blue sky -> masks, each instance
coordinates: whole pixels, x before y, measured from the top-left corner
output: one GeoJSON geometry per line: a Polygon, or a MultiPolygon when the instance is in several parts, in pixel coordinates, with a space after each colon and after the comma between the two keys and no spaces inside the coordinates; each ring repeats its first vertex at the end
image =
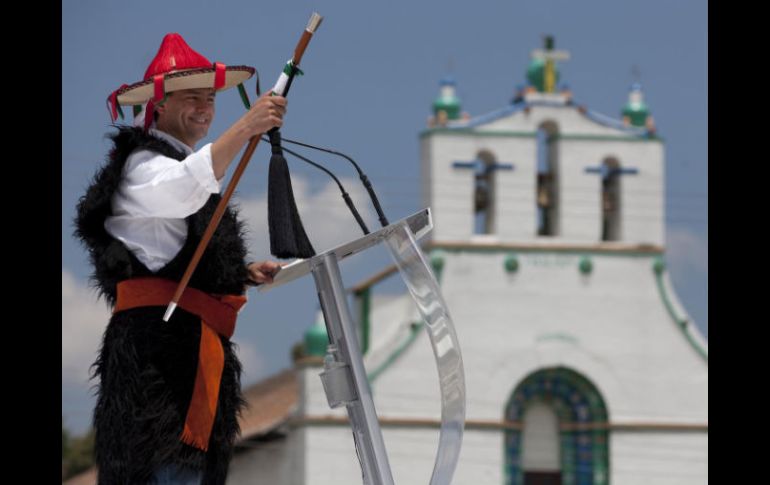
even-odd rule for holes
{"type": "MultiPolygon", "coordinates": [[[[122,84],[139,81],[166,32],[179,32],[192,47],[213,61],[256,66],[261,75],[263,90],[273,84],[312,11],[319,11],[325,18],[301,65],[306,74],[293,85],[283,136],[337,148],[353,156],[369,175],[391,221],[420,209],[418,134],[424,127],[441,78],[450,72],[456,79],[464,110],[475,116],[505,106],[524,79],[531,49],[541,47],[543,34],[554,34],[557,48],[570,51],[571,61],[560,64],[561,80],[569,84],[577,102],[617,119],[637,70],[660,135],[665,139],[667,258],[676,292],[701,331],[708,335],[708,142],[708,39],[706,2],[693,0],[630,2],[606,0],[459,1],[453,0],[408,2],[294,1],[277,4],[242,1],[185,0],[149,1],[81,0],[62,2],[62,412],[67,426],[79,433],[87,428],[93,403],[85,375],[99,341],[108,310],[87,287],[89,268],[85,252],[71,236],[74,208],[91,175],[104,158],[109,121],[105,103],[107,95],[122,84]]],[[[251,383],[290,365],[289,350],[312,322],[318,307],[309,278],[263,296],[253,293],[235,334],[245,365],[244,385],[251,383]]],[[[303,218],[317,248],[324,248],[358,234],[344,213],[338,194],[328,188],[327,178],[290,160],[296,190],[305,201],[303,218]]],[[[236,194],[251,222],[253,257],[260,260],[267,256],[263,206],[268,152],[263,145],[257,150],[236,194]]],[[[212,141],[244,111],[235,90],[218,96],[216,119],[205,142],[212,141]]],[[[376,253],[342,268],[346,282],[357,282],[389,262],[385,253],[376,253]]],[[[356,201],[366,202],[350,168],[335,159],[310,155],[350,181],[346,187],[356,201]]],[[[361,210],[371,229],[377,225],[374,213],[361,210]]],[[[253,98],[254,81],[246,87],[253,98]]]]}

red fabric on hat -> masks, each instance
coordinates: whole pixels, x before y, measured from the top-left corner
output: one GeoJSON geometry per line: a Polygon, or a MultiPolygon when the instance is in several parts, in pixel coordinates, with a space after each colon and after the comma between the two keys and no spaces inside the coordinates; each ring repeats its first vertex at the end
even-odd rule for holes
{"type": "Polygon", "coordinates": [[[161,73],[157,75],[153,76],[154,90],[154,95],[152,99],[151,99],[154,103],[159,104],[163,99],[165,95],[164,86],[164,77],[161,73]]]}
{"type": "Polygon", "coordinates": [[[145,132],[147,132],[152,124],[154,117],[154,103],[151,99],[147,104],[145,110],[145,115],[143,127],[145,132]]]}
{"type": "Polygon", "coordinates": [[[113,122],[117,120],[118,114],[117,94],[119,90],[124,88],[128,86],[127,84],[123,84],[109,96],[108,101],[111,119],[113,122]]]}
{"type": "Polygon", "coordinates": [[[218,90],[224,87],[226,78],[226,66],[222,63],[217,62],[214,64],[215,70],[214,90],[218,90]]]}
{"type": "Polygon", "coordinates": [[[169,33],[164,37],[158,52],[153,60],[148,67],[144,77],[145,80],[149,79],[158,74],[164,74],[173,71],[198,68],[204,68],[211,67],[212,63],[202,55],[192,49],[178,33],[169,33]]]}
{"type": "Polygon", "coordinates": [[[212,63],[205,57],[190,47],[179,33],[170,33],[165,35],[155,56],[146,70],[143,80],[131,85],[125,85],[110,94],[107,99],[107,106],[111,120],[114,122],[120,110],[120,105],[131,105],[135,107],[150,102],[145,112],[145,130],[153,122],[153,109],[164,102],[167,91],[166,81],[172,76],[174,80],[172,90],[193,89],[211,87],[218,91],[233,87],[251,77],[256,72],[254,68],[247,66],[236,66],[229,68],[223,63],[212,63]],[[148,94],[147,85],[151,84],[152,90],[148,94]]]}

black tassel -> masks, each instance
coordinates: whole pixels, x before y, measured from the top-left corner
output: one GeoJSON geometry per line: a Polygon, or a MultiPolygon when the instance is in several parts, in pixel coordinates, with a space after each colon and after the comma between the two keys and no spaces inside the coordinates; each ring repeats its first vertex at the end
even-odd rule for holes
{"type": "Polygon", "coordinates": [[[268,187],[268,220],[270,236],[271,254],[279,258],[309,258],[316,254],[306,234],[299,215],[294,198],[288,166],[282,152],[280,133],[276,128],[268,132],[272,148],[272,155],[270,161],[268,187]]]}

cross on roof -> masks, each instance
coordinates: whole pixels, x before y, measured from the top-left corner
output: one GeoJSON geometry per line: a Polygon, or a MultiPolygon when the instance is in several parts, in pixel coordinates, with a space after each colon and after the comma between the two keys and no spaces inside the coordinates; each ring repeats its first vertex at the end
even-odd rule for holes
{"type": "Polygon", "coordinates": [[[554,37],[549,35],[544,37],[544,49],[536,49],[532,51],[531,56],[534,59],[545,59],[545,82],[544,91],[550,93],[555,92],[555,60],[564,61],[569,60],[570,56],[568,51],[560,51],[554,50],[554,37]]]}

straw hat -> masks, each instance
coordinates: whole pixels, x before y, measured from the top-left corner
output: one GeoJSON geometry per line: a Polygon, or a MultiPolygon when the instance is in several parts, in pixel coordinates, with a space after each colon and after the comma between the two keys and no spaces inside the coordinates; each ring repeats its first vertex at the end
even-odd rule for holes
{"type": "Polygon", "coordinates": [[[143,80],[130,85],[125,84],[111,93],[107,100],[112,120],[116,120],[119,114],[123,116],[119,106],[135,106],[135,115],[146,102],[145,129],[152,121],[154,107],[163,102],[167,93],[187,89],[214,88],[217,92],[240,85],[255,73],[255,68],[248,66],[227,66],[221,63],[212,63],[202,55],[192,49],[178,33],[169,33],[164,37],[158,52],[146,70],[143,80]]]}

